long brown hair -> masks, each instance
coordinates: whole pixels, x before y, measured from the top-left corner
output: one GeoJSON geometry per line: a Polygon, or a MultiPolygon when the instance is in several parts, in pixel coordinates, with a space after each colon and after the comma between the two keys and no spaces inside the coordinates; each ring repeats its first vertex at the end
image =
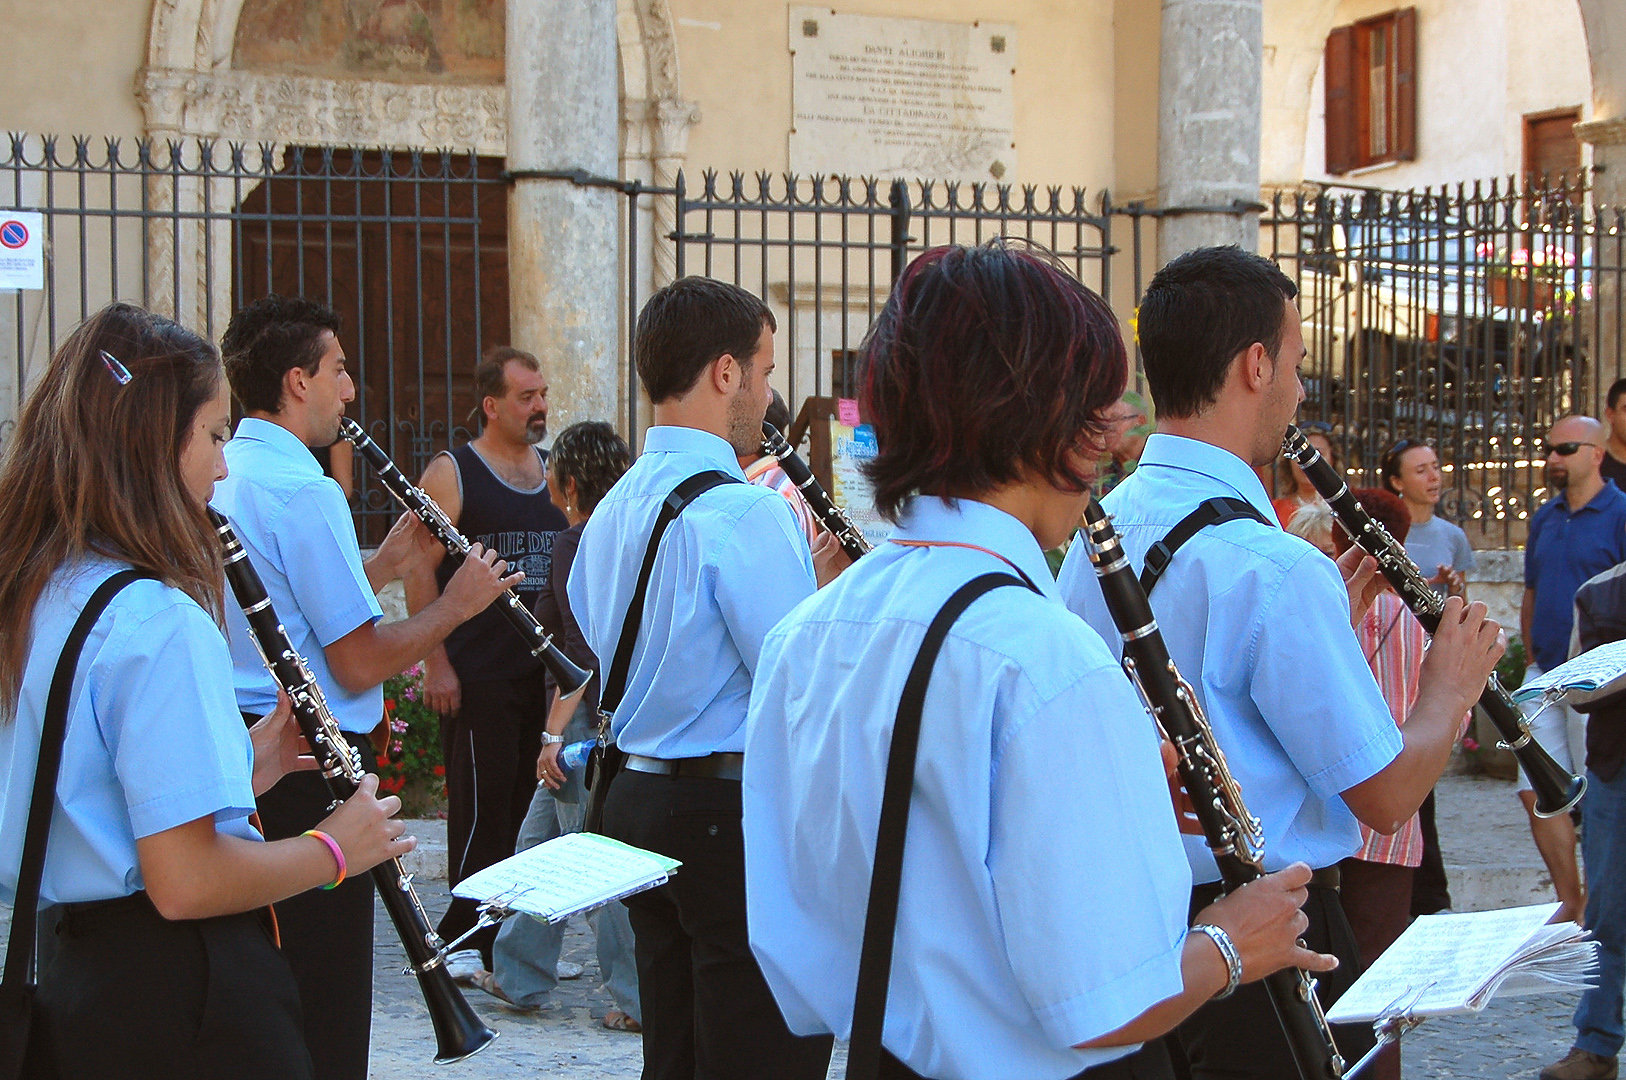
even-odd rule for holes
{"type": "Polygon", "coordinates": [[[128,563],[187,593],[220,621],[224,612],[221,550],[204,509],[184,488],[179,458],[198,410],[218,393],[223,373],[214,346],[179,324],[129,304],[113,303],[91,317],[62,343],[26,401],[0,461],[0,625],[9,628],[0,645],[0,723],[13,714],[27,657],[31,614],[50,576],[66,560],[94,552],[128,563]]]}

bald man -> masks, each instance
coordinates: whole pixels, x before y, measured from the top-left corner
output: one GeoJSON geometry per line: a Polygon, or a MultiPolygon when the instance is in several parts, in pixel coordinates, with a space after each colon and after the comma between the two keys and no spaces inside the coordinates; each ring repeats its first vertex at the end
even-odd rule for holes
{"type": "MultiPolygon", "coordinates": [[[[1626,560],[1626,494],[1600,473],[1608,431],[1591,417],[1570,416],[1555,423],[1544,444],[1546,486],[1556,496],[1539,508],[1531,519],[1525,555],[1521,628],[1533,673],[1551,669],[1569,657],[1575,594],[1589,578],[1626,560]]],[[[1529,814],[1533,836],[1554,883],[1564,919],[1578,919],[1584,910],[1585,898],[1576,858],[1576,832],[1568,814],[1542,820],[1534,815],[1535,798],[1521,772],[1519,793],[1529,814]]],[[[1564,768],[1572,767],[1571,727],[1578,745],[1583,729],[1578,714],[1561,702],[1532,718],[1533,735],[1564,768]]]]}

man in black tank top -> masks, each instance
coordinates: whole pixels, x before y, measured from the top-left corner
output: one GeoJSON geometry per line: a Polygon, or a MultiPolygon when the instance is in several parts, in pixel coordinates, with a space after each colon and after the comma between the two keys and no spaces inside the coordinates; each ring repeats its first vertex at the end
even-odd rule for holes
{"type": "MultiPolygon", "coordinates": [[[[536,783],[535,765],[553,685],[541,663],[530,654],[523,640],[493,607],[462,624],[425,660],[425,700],[441,717],[448,795],[448,867],[452,885],[512,853],[536,783]]],[[[499,552],[527,577],[514,591],[531,608],[548,576],[554,537],[569,524],[549,498],[544,471],[546,453],[536,445],[546,433],[548,383],[534,355],[502,346],[488,351],[475,372],[479,435],[469,443],[433,458],[420,482],[467,538],[499,552]]],[[[455,568],[446,559],[431,578],[427,569],[406,583],[409,613],[433,601],[455,568]]],[[[447,941],[472,927],[478,912],[471,901],[455,899],[437,929],[447,941]]],[[[490,969],[494,927],[471,937],[466,949],[479,951],[481,968],[490,969]]],[[[473,957],[453,955],[452,974],[465,979],[477,974],[473,957]]]]}

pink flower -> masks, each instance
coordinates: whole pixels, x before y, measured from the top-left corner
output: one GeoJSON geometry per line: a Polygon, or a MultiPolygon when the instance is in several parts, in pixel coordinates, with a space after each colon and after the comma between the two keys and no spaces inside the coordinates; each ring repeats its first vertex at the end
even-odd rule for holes
{"type": "Polygon", "coordinates": [[[406,721],[397,719],[392,721],[390,726],[392,731],[398,734],[404,733],[409,729],[409,725],[406,721]]]}
{"type": "Polygon", "coordinates": [[[1476,752],[1480,749],[1480,745],[1475,739],[1470,736],[1465,736],[1462,741],[1462,745],[1465,751],[1472,752],[1476,752]]]}

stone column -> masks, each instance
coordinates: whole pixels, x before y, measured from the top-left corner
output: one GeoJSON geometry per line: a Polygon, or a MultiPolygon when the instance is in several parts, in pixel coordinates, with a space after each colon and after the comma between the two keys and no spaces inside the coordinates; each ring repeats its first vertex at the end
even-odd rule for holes
{"type": "MultiPolygon", "coordinates": [[[[1593,296],[1581,306],[1582,333],[1593,339],[1591,350],[1599,397],[1615,379],[1626,374],[1626,343],[1619,315],[1622,299],[1622,244],[1609,228],[1621,222],[1621,212],[1626,210],[1626,117],[1592,120],[1575,126],[1577,136],[1592,147],[1593,171],[1593,201],[1600,218],[1596,232],[1587,240],[1593,247],[1593,296]]],[[[1579,408],[1592,409],[1593,403],[1579,402],[1579,408]]],[[[1600,411],[1604,402],[1598,401],[1595,408],[1600,411]]]]}
{"type": "MultiPolygon", "coordinates": [[[[617,342],[619,332],[620,194],[610,187],[578,185],[567,179],[516,179],[509,198],[508,249],[511,343],[539,356],[550,382],[550,429],[556,432],[575,420],[604,419],[623,424],[617,342]]],[[[618,167],[619,105],[616,0],[509,0],[506,9],[506,79],[508,99],[508,170],[516,172],[580,172],[597,177],[614,177],[618,167]]]]}
{"type": "Polygon", "coordinates": [[[1159,256],[1161,263],[1200,245],[1238,244],[1251,252],[1258,243],[1257,214],[1218,212],[1235,204],[1252,205],[1259,200],[1262,92],[1263,0],[1162,0],[1159,100],[1159,205],[1166,208],[1201,207],[1206,210],[1163,217],[1159,231],[1159,256]]]}

